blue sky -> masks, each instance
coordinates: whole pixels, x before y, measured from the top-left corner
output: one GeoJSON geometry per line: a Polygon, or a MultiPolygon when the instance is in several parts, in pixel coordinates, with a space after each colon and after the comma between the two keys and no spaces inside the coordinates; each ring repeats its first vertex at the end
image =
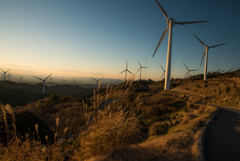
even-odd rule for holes
{"type": "MultiPolygon", "coordinates": [[[[165,18],[154,0],[100,0],[68,0],[54,0],[50,1],[44,0],[38,0],[34,1],[0,0],[0,51],[1,55],[0,66],[3,70],[11,69],[11,74],[28,75],[33,75],[41,77],[45,77],[51,73],[53,73],[52,77],[64,78],[93,77],[99,78],[103,77],[116,79],[124,77],[124,74],[119,75],[120,72],[125,69],[127,59],[129,69],[133,74],[139,69],[138,59],[144,67],[146,56],[148,69],[145,77],[145,71],[142,72],[142,78],[159,80],[162,72],[159,63],[165,68],[166,64],[168,33],[167,33],[156,54],[153,58],[152,55],[163,32],[167,27],[165,18]]],[[[208,20],[211,22],[186,25],[175,25],[173,29],[172,60],[172,71],[171,76],[175,78],[184,77],[187,71],[183,65],[183,61],[190,69],[199,69],[199,71],[190,74],[199,74],[204,72],[204,63],[200,68],[200,64],[204,48],[193,35],[197,35],[205,44],[210,46],[226,42],[229,44],[209,50],[208,70],[212,71],[218,57],[218,67],[225,70],[235,67],[239,68],[240,53],[240,26],[238,26],[240,19],[239,0],[233,0],[229,1],[223,0],[203,0],[199,1],[187,0],[159,0],[160,3],[167,12],[169,17],[173,17],[177,21],[189,21],[208,20]],[[232,20],[234,20],[229,31],[228,30],[232,20]],[[235,12],[235,20],[233,18],[235,12]]],[[[139,80],[139,72],[135,77],[139,80]]]]}

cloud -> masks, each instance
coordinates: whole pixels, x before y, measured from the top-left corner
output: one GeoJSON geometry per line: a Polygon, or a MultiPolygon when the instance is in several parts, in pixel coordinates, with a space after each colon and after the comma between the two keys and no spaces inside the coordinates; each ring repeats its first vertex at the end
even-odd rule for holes
{"type": "Polygon", "coordinates": [[[80,73],[89,74],[98,75],[102,75],[105,73],[100,73],[90,72],[76,71],[72,70],[58,69],[59,71],[70,72],[80,73]]]}
{"type": "Polygon", "coordinates": [[[6,65],[15,67],[28,68],[32,68],[29,66],[17,65],[7,64],[6,65]]]}

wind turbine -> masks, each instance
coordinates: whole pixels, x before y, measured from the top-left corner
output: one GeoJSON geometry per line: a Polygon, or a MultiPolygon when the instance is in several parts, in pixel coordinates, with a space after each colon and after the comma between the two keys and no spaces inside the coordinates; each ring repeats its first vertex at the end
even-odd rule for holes
{"type": "Polygon", "coordinates": [[[1,69],[3,73],[3,78],[1,79],[5,81],[6,75],[6,74],[10,69],[6,71],[4,71],[0,68],[1,69]]]}
{"type": "Polygon", "coordinates": [[[8,76],[7,74],[8,78],[9,82],[10,81],[10,77],[14,77],[8,72],[8,76]]]}
{"type": "Polygon", "coordinates": [[[39,78],[34,76],[33,77],[38,79],[42,81],[43,81],[43,93],[45,93],[45,88],[44,84],[48,77],[49,77],[53,74],[51,73],[49,76],[44,79],[39,78]]]}
{"type": "Polygon", "coordinates": [[[73,76],[73,83],[72,83],[74,86],[75,89],[75,82],[78,82],[76,81],[75,80],[73,76]]]}
{"type": "Polygon", "coordinates": [[[61,83],[65,84],[65,80],[66,81],[63,76],[63,81],[61,83]]]}
{"type": "Polygon", "coordinates": [[[22,78],[24,77],[21,77],[18,75],[20,79],[19,82],[20,83],[22,83],[22,78]]]}
{"type": "Polygon", "coordinates": [[[140,66],[140,67],[137,72],[140,70],[140,79],[141,81],[141,76],[142,68],[147,68],[149,67],[145,67],[141,66],[140,62],[138,60],[138,62],[140,66]]]}
{"type": "Polygon", "coordinates": [[[96,84],[96,88],[98,91],[98,82],[104,78],[103,76],[100,80],[99,78],[98,80],[92,77],[90,78],[94,79],[97,83],[96,84]]]}
{"type": "Polygon", "coordinates": [[[133,72],[132,74],[128,69],[128,61],[126,61],[126,69],[119,73],[120,74],[124,72],[125,72],[125,77],[127,80],[127,72],[131,73],[133,76],[133,72]]]}
{"type": "Polygon", "coordinates": [[[197,71],[199,69],[191,70],[183,63],[184,65],[187,69],[188,70],[185,76],[186,79],[187,74],[189,78],[190,74],[190,71],[197,71]]]}
{"type": "Polygon", "coordinates": [[[219,68],[218,69],[224,73],[227,73],[234,69],[235,68],[232,68],[229,70],[225,72],[225,71],[219,68]]]}
{"type": "Polygon", "coordinates": [[[166,71],[164,69],[160,64],[161,69],[162,67],[163,72],[161,76],[161,78],[164,76],[166,71]]]}
{"type": "Polygon", "coordinates": [[[197,36],[193,34],[199,41],[203,46],[204,46],[205,50],[203,54],[202,60],[200,64],[200,68],[202,63],[202,62],[204,58],[206,52],[205,64],[204,75],[204,80],[208,79],[207,78],[207,71],[208,57],[208,51],[211,47],[212,48],[226,44],[226,43],[216,45],[212,46],[207,46],[209,45],[206,46],[197,36]]]}
{"type": "Polygon", "coordinates": [[[169,90],[170,89],[170,85],[171,69],[171,64],[172,46],[172,34],[173,26],[176,24],[182,25],[195,23],[210,22],[208,21],[193,21],[177,22],[172,18],[168,18],[167,13],[160,4],[157,0],[155,0],[163,14],[167,21],[167,27],[163,33],[159,42],[157,46],[153,55],[153,58],[157,50],[161,43],[167,32],[169,30],[168,48],[167,55],[166,71],[165,80],[165,84],[164,88],[165,90],[169,90]]]}

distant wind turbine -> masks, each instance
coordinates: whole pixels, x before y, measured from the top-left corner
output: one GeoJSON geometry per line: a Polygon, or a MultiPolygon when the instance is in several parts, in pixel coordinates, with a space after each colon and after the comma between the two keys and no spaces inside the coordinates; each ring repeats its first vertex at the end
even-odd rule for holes
{"type": "Polygon", "coordinates": [[[200,67],[204,58],[206,52],[205,64],[204,75],[204,80],[208,79],[207,78],[207,71],[208,57],[208,51],[211,47],[212,48],[226,44],[226,43],[216,45],[212,46],[206,46],[197,36],[193,34],[199,41],[203,46],[204,46],[205,50],[203,54],[202,60],[200,64],[200,67]]]}
{"type": "Polygon", "coordinates": [[[137,72],[136,72],[137,74],[140,69],[140,79],[141,81],[141,76],[142,68],[149,68],[145,66],[146,67],[141,66],[140,62],[138,60],[138,62],[140,66],[137,72]]]}
{"type": "Polygon", "coordinates": [[[7,74],[8,78],[9,82],[10,81],[10,77],[14,77],[8,72],[8,76],[7,74]]]}
{"type": "Polygon", "coordinates": [[[165,90],[169,90],[170,89],[170,85],[171,69],[171,64],[172,46],[172,34],[173,26],[176,24],[183,25],[188,24],[199,23],[206,22],[210,22],[208,21],[191,21],[181,22],[177,22],[172,18],[168,18],[167,13],[160,4],[157,0],[155,0],[163,14],[167,21],[167,27],[163,33],[159,42],[157,46],[153,55],[153,58],[157,50],[161,43],[167,32],[169,30],[168,48],[167,55],[166,71],[165,80],[165,84],[164,88],[165,90]]]}
{"type": "Polygon", "coordinates": [[[78,82],[76,81],[75,80],[73,76],[73,83],[72,83],[74,86],[75,89],[75,82],[78,82]]]}
{"type": "Polygon", "coordinates": [[[127,72],[128,72],[133,75],[133,73],[131,73],[128,69],[128,61],[126,61],[126,69],[119,73],[120,74],[124,72],[125,72],[125,77],[127,81],[127,72]]]}
{"type": "Polygon", "coordinates": [[[45,85],[44,84],[48,77],[49,77],[53,74],[51,73],[49,76],[44,79],[39,78],[34,76],[33,77],[42,81],[43,81],[43,93],[45,93],[45,85]]]}
{"type": "Polygon", "coordinates": [[[18,75],[20,79],[19,82],[20,83],[22,83],[22,78],[24,77],[21,77],[18,75]]]}
{"type": "Polygon", "coordinates": [[[6,71],[4,71],[0,68],[2,70],[3,74],[2,80],[5,81],[6,77],[6,74],[10,69],[6,71]]]}
{"type": "Polygon", "coordinates": [[[185,76],[186,79],[187,74],[189,78],[190,74],[190,71],[198,71],[198,69],[192,70],[191,70],[183,63],[187,70],[188,70],[185,76]]]}
{"type": "Polygon", "coordinates": [[[217,68],[224,73],[227,73],[234,69],[234,68],[229,69],[231,70],[226,71],[222,70],[223,69],[217,68]]]}
{"type": "Polygon", "coordinates": [[[65,80],[66,81],[63,76],[63,81],[61,83],[65,84],[65,80]]]}
{"type": "Polygon", "coordinates": [[[96,88],[98,91],[98,82],[104,78],[103,76],[100,80],[99,78],[98,80],[92,77],[90,78],[94,79],[97,83],[96,84],[96,88]]]}
{"type": "Polygon", "coordinates": [[[162,67],[163,72],[161,76],[161,78],[164,76],[166,71],[164,69],[160,64],[161,69],[162,67]]]}

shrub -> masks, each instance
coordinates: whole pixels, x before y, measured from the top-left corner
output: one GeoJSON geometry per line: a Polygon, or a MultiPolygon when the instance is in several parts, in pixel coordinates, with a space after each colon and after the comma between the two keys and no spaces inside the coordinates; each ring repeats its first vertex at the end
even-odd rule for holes
{"type": "Polygon", "coordinates": [[[85,156],[87,158],[97,155],[101,155],[105,154],[112,149],[117,148],[125,147],[139,142],[143,139],[142,135],[140,131],[140,126],[139,121],[135,118],[131,117],[127,117],[127,113],[124,113],[122,110],[117,112],[112,113],[107,109],[100,114],[95,118],[94,117],[95,122],[88,128],[88,131],[86,131],[85,136],[80,137],[78,141],[79,141],[79,144],[80,150],[77,155],[84,160],[85,156]]]}
{"type": "Polygon", "coordinates": [[[229,93],[231,88],[228,86],[225,91],[227,93],[229,93]]]}
{"type": "Polygon", "coordinates": [[[157,122],[153,124],[149,127],[149,134],[150,136],[155,135],[159,135],[167,133],[168,129],[168,124],[166,122],[164,123],[157,122]]]}

